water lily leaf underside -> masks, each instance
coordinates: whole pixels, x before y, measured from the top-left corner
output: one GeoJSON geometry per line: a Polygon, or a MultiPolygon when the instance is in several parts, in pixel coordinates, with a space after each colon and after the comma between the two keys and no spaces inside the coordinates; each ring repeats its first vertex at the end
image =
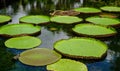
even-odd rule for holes
{"type": "Polygon", "coordinates": [[[23,63],[28,65],[37,66],[42,66],[46,65],[51,64],[57,61],[61,58],[61,55],[57,53],[53,50],[48,49],[44,48],[33,48],[35,49],[27,50],[25,51],[20,54],[19,60],[23,63]]]}

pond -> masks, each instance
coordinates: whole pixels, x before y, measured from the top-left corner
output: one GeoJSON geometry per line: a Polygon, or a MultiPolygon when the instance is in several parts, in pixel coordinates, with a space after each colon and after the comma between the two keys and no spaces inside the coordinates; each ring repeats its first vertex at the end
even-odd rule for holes
{"type": "MultiPolygon", "coordinates": [[[[99,8],[102,6],[108,5],[111,6],[120,6],[120,4],[119,0],[0,0],[0,14],[4,15],[8,15],[12,17],[12,21],[8,23],[10,24],[13,23],[19,23],[19,18],[28,15],[46,15],[50,16],[50,13],[56,10],[69,10],[80,7],[92,7],[99,8]]],[[[98,61],[93,61],[87,60],[89,61],[79,60],[80,61],[84,62],[87,66],[88,67],[88,71],[120,71],[120,34],[120,30],[118,27],[117,30],[118,34],[115,36],[111,38],[104,38],[107,40],[101,40],[104,42],[108,45],[109,48],[107,52],[107,56],[103,59],[98,61]]],[[[0,38],[0,59],[0,71],[47,71],[46,68],[46,66],[36,67],[22,64],[22,63],[17,60],[15,61],[11,61],[11,57],[20,53],[25,50],[10,49],[5,47],[4,44],[5,38],[0,38]]],[[[76,35],[72,34],[70,29],[72,26],[73,25],[65,26],[67,25],[62,25],[51,23],[47,24],[49,25],[42,25],[41,34],[38,36],[36,36],[42,40],[42,44],[37,48],[44,48],[53,49],[53,46],[55,42],[61,39],[66,39],[74,37],[78,37],[76,35]]],[[[120,17],[119,18],[120,20],[120,17]]]]}

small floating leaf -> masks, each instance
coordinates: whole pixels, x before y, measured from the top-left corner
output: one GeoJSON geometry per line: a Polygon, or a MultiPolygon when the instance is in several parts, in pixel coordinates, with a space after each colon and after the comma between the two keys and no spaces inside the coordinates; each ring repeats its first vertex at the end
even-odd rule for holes
{"type": "Polygon", "coordinates": [[[116,31],[112,29],[110,28],[112,27],[109,28],[97,25],[89,24],[80,24],[76,25],[73,29],[72,27],[73,32],[78,33],[76,34],[87,36],[100,37],[105,37],[112,36],[116,34],[116,31]]]}
{"type": "Polygon", "coordinates": [[[102,13],[98,16],[102,17],[111,18],[117,18],[119,16],[117,14],[107,13],[102,13]]]}
{"type": "Polygon", "coordinates": [[[87,67],[86,66],[86,65],[81,62],[75,61],[76,60],[64,59],[60,59],[60,60],[53,64],[47,65],[47,70],[54,71],[88,71],[87,67]]]}
{"type": "Polygon", "coordinates": [[[99,59],[103,57],[106,53],[108,48],[106,44],[98,40],[91,38],[70,38],[72,39],[65,40],[61,40],[55,43],[54,46],[55,50],[62,54],[63,55],[67,57],[76,58],[91,59],[99,59]]]}
{"type": "Polygon", "coordinates": [[[50,30],[53,31],[59,30],[57,28],[51,27],[50,30]]]}
{"type": "Polygon", "coordinates": [[[39,33],[40,33],[41,27],[39,26],[34,26],[30,24],[10,24],[0,27],[0,35],[6,37],[11,37],[23,35],[33,35],[39,33]]]}
{"type": "Polygon", "coordinates": [[[42,66],[53,63],[57,61],[61,58],[61,55],[52,50],[51,50],[44,48],[35,48],[33,49],[27,50],[21,53],[19,59],[22,63],[29,65],[36,66],[42,66]]]}
{"type": "Polygon", "coordinates": [[[73,9],[76,11],[82,13],[87,13],[85,14],[94,13],[92,14],[96,13],[100,13],[102,11],[100,10],[95,8],[85,7],[81,7],[83,8],[79,8],[73,9]]]}
{"type": "Polygon", "coordinates": [[[40,45],[41,44],[41,40],[35,37],[29,36],[23,36],[19,37],[11,38],[6,41],[5,42],[5,46],[9,48],[23,49],[28,49],[36,47],[40,45]]]}
{"type": "Polygon", "coordinates": [[[4,15],[0,15],[0,24],[3,24],[8,22],[12,19],[10,18],[12,17],[4,15]]]}
{"type": "Polygon", "coordinates": [[[115,26],[120,25],[120,21],[115,19],[109,18],[103,18],[95,17],[92,17],[88,18],[85,20],[94,24],[104,25],[109,26],[115,26]]]}
{"type": "Polygon", "coordinates": [[[120,7],[110,6],[104,6],[100,8],[101,10],[109,12],[120,12],[120,7]]]}
{"type": "Polygon", "coordinates": [[[82,19],[74,16],[55,16],[51,18],[51,21],[54,22],[64,24],[71,24],[78,23],[82,21],[82,19]]]}
{"type": "Polygon", "coordinates": [[[48,16],[38,15],[32,15],[28,16],[25,16],[21,18],[20,17],[20,22],[27,23],[38,24],[42,24],[50,22],[50,18],[48,16]]]}

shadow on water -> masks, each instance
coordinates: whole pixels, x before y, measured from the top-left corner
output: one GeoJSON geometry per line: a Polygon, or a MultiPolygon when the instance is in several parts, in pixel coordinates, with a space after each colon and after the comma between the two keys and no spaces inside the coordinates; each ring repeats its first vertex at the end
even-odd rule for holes
{"type": "MultiPolygon", "coordinates": [[[[119,0],[0,0],[0,14],[9,15],[12,17],[12,21],[8,23],[19,23],[19,18],[26,15],[46,15],[50,16],[49,13],[54,11],[55,10],[68,10],[80,7],[94,7],[98,8],[105,5],[120,6],[120,4],[119,0]]],[[[103,60],[99,61],[90,62],[86,62],[82,61],[87,65],[89,71],[120,71],[120,65],[119,67],[120,61],[120,38],[119,34],[113,38],[108,39],[110,40],[103,41],[108,44],[109,48],[107,55],[103,60]]],[[[63,39],[67,39],[72,37],[76,37],[75,35],[71,34],[71,28],[75,25],[69,25],[71,26],[65,25],[59,25],[54,23],[50,23],[47,25],[43,25],[42,27],[41,34],[37,37],[40,38],[42,40],[42,44],[38,47],[41,48],[46,48],[53,49],[54,43],[59,40],[63,39]]],[[[4,46],[4,39],[1,39],[0,42],[0,47],[1,45],[0,52],[0,57],[1,55],[0,62],[0,71],[46,71],[46,66],[41,67],[37,67],[25,65],[18,61],[11,61],[13,54],[20,54],[23,50],[9,49],[4,46]]],[[[118,27],[118,33],[120,31],[118,27]]],[[[81,61],[83,60],[78,60],[81,61]]]]}

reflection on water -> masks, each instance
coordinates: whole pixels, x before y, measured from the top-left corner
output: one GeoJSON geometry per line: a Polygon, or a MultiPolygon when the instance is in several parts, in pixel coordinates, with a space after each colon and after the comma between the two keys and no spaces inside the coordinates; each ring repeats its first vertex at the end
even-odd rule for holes
{"type": "MultiPolygon", "coordinates": [[[[0,14],[9,15],[12,17],[12,21],[8,23],[19,23],[19,18],[26,15],[48,15],[49,17],[49,13],[54,11],[55,10],[69,10],[75,8],[84,6],[95,7],[99,8],[100,7],[106,5],[120,6],[120,4],[119,0],[16,0],[0,0],[0,14]]],[[[85,62],[88,67],[89,71],[120,71],[119,65],[120,63],[120,40],[119,36],[120,34],[116,35],[118,36],[113,37],[113,38],[106,41],[104,41],[108,44],[109,48],[107,56],[104,60],[100,61],[97,61],[90,63],[85,62]]],[[[73,25],[68,26],[64,25],[60,25],[52,23],[50,23],[47,25],[42,26],[41,34],[38,36],[36,36],[42,40],[42,44],[38,47],[41,48],[46,48],[53,49],[53,46],[55,42],[61,39],[66,39],[74,37],[77,37],[71,33],[70,28],[74,27],[73,26],[73,25]],[[50,28],[54,28],[57,30],[50,30],[50,28]]],[[[46,70],[45,66],[41,67],[37,67],[25,65],[21,63],[18,61],[16,61],[14,65],[14,68],[8,71],[46,71],[46,70]]],[[[25,50],[8,49],[6,49],[10,52],[14,54],[18,54],[25,50]]],[[[118,31],[120,31],[119,28],[118,31]]],[[[5,55],[1,56],[2,57],[5,55]]],[[[8,65],[3,65],[6,66],[8,65]]]]}
{"type": "Polygon", "coordinates": [[[15,56],[11,53],[6,51],[6,49],[4,45],[4,42],[1,38],[0,41],[0,71],[10,71],[8,70],[12,69],[13,65],[14,67],[14,62],[12,61],[12,57],[15,56]]]}
{"type": "Polygon", "coordinates": [[[46,71],[46,66],[40,66],[42,67],[38,66],[40,67],[29,66],[22,63],[18,61],[16,61],[15,66],[15,68],[9,71],[46,71]]]}

